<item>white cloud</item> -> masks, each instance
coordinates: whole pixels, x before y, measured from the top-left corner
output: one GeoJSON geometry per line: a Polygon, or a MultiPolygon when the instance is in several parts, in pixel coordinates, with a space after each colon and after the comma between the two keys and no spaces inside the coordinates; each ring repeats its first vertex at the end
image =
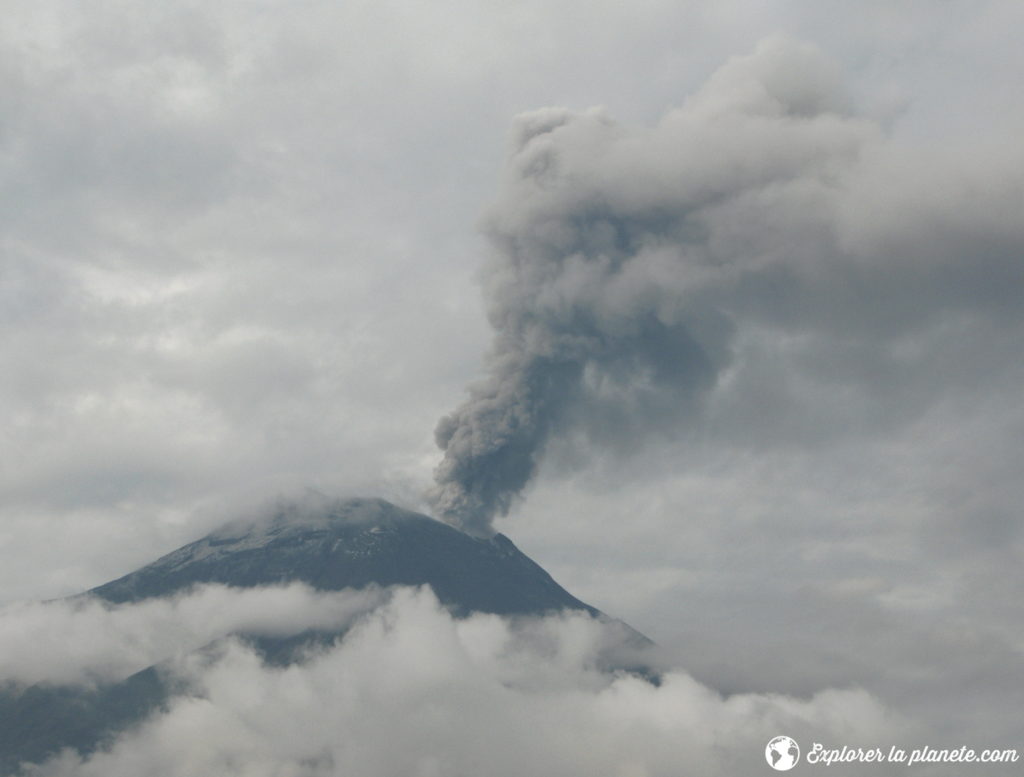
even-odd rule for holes
{"type": "Polygon", "coordinates": [[[658,687],[631,675],[599,673],[593,659],[601,647],[601,627],[583,614],[546,619],[526,629],[492,615],[453,621],[427,590],[403,590],[384,608],[363,620],[342,642],[299,665],[282,668],[265,667],[251,651],[236,643],[225,644],[215,658],[199,657],[178,662],[178,672],[190,682],[191,692],[84,763],[69,755],[34,772],[40,775],[191,775],[201,773],[260,775],[454,775],[588,774],[624,777],[678,774],[681,768],[717,776],[764,769],[764,744],[782,730],[805,740],[878,742],[901,734],[903,724],[866,693],[856,690],[827,690],[805,699],[766,695],[740,695],[725,698],[679,671],[668,672],[658,687]]]}
{"type": "Polygon", "coordinates": [[[340,630],[384,600],[386,594],[380,590],[319,592],[297,583],[285,586],[241,589],[211,584],[168,598],[146,600],[135,604],[112,605],[92,597],[37,603],[7,604],[0,609],[0,683],[89,684],[121,680],[142,669],[186,654],[226,635],[236,633],[281,636],[298,633],[306,629],[340,630]]]}

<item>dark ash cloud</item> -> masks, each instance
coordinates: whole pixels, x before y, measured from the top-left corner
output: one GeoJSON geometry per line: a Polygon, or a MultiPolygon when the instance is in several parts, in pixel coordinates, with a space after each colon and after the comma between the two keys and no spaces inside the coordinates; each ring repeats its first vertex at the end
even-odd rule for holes
{"type": "Polygon", "coordinates": [[[501,193],[485,222],[493,248],[484,283],[489,315],[495,334],[485,379],[469,388],[469,399],[437,425],[436,441],[444,451],[431,498],[439,514],[471,531],[485,533],[529,482],[552,435],[580,429],[594,441],[619,440],[663,428],[741,395],[741,412],[751,410],[774,384],[785,415],[801,391],[799,383],[886,381],[925,406],[933,392],[912,379],[940,357],[945,343],[927,341],[932,327],[956,317],[1020,321],[1023,306],[1011,290],[1024,283],[1020,251],[1024,236],[1006,195],[1018,200],[1021,176],[1009,169],[999,174],[966,161],[901,146],[886,135],[881,125],[858,114],[834,64],[812,46],[777,37],[763,41],[751,55],[730,60],[695,94],[651,129],[626,128],[600,111],[541,110],[519,118],[501,193]],[[775,362],[770,349],[789,340],[784,362],[775,362]],[[966,170],[979,184],[974,194],[959,181],[966,170]],[[773,363],[794,376],[770,380],[773,363]],[[767,347],[747,347],[767,335],[767,347]]]}

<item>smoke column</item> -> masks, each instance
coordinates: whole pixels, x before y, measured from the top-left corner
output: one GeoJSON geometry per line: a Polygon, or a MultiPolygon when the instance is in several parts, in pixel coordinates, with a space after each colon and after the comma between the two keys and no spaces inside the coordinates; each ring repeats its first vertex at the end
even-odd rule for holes
{"type": "Polygon", "coordinates": [[[535,473],[547,440],[564,428],[596,435],[618,416],[653,427],[695,404],[728,365],[736,318],[747,295],[762,282],[780,283],[780,259],[788,249],[779,224],[808,219],[806,204],[875,132],[872,124],[847,116],[834,70],[815,49],[783,40],[770,40],[748,57],[731,60],[682,106],[648,129],[625,128],[596,109],[580,113],[549,108],[517,118],[503,187],[484,223],[493,251],[483,279],[489,318],[496,333],[483,381],[471,386],[465,402],[436,426],[436,442],[444,452],[429,499],[438,515],[469,532],[487,536],[494,518],[503,514],[535,473]]]}

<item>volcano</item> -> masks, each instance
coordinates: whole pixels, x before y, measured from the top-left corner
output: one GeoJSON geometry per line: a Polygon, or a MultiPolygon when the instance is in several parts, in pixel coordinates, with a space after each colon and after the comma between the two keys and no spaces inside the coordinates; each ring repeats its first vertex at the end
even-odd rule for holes
{"type": "Polygon", "coordinates": [[[269,520],[235,523],[181,548],[132,573],[86,592],[115,604],[171,595],[199,583],[215,583],[243,587],[301,582],[321,591],[370,586],[429,585],[443,605],[460,617],[476,612],[504,615],[540,615],[561,610],[582,610],[599,617],[599,611],[572,596],[502,534],[479,539],[422,514],[406,511],[382,499],[354,499],[312,506],[283,506],[269,520]]]}
{"type": "MultiPolygon", "coordinates": [[[[407,511],[380,499],[323,500],[281,506],[270,516],[230,524],[135,571],[72,598],[94,597],[115,606],[175,595],[201,584],[213,583],[244,588],[300,582],[321,591],[399,586],[430,586],[440,602],[458,618],[485,612],[510,617],[538,616],[567,611],[582,611],[619,631],[626,641],[638,647],[651,644],[645,637],[571,595],[501,533],[488,538],[474,537],[422,514],[407,511]]],[[[0,775],[15,774],[20,764],[42,762],[66,746],[87,755],[164,705],[175,692],[156,665],[120,681],[94,687],[44,685],[0,688],[0,775]]],[[[308,631],[284,637],[240,634],[269,662],[284,664],[300,660],[311,643],[329,644],[345,633],[308,631]]]]}

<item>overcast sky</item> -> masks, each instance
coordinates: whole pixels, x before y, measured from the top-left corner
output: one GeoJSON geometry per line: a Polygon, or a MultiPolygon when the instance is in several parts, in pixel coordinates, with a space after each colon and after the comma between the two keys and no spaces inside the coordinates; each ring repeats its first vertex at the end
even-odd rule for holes
{"type": "Polygon", "coordinates": [[[119,576],[267,499],[313,487],[328,494],[377,496],[430,511],[438,420],[524,375],[501,365],[564,353],[577,371],[529,442],[536,471],[505,489],[512,509],[493,523],[579,597],[650,635],[699,680],[721,690],[804,695],[850,687],[969,746],[1018,736],[1023,656],[1024,352],[1024,57],[1019,44],[1024,8],[1017,0],[594,2],[166,2],[7,0],[0,40],[0,495],[0,603],[62,596],[119,576]]]}

